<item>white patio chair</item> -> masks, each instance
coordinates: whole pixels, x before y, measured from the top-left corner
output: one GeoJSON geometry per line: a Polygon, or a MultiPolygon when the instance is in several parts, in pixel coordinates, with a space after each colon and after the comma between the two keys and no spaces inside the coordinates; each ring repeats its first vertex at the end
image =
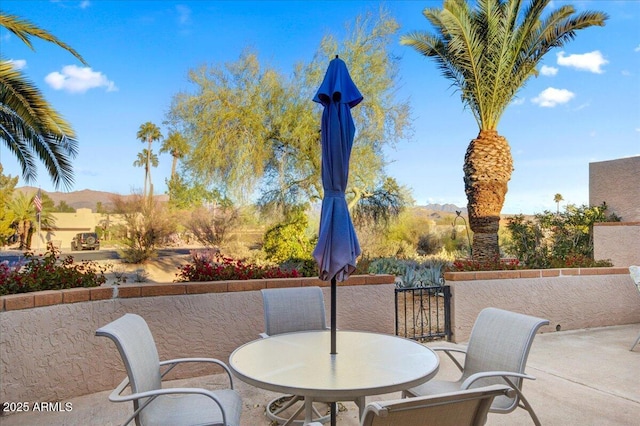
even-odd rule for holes
{"type": "MultiPolygon", "coordinates": [[[[475,426],[484,425],[491,405],[496,396],[510,396],[514,392],[510,387],[502,385],[494,385],[485,387],[459,391],[440,395],[374,402],[369,403],[366,407],[361,422],[361,426],[475,426]]],[[[321,426],[320,422],[309,423],[308,426],[321,426]]]]}
{"type": "Polygon", "coordinates": [[[144,318],[134,314],[126,314],[120,318],[98,329],[96,335],[110,338],[117,346],[127,371],[127,376],[109,396],[109,400],[113,402],[133,401],[133,414],[125,421],[125,426],[135,419],[135,425],[169,426],[184,425],[206,425],[239,426],[242,403],[240,396],[233,388],[231,372],[223,362],[213,358],[184,358],[160,362],[153,337],[144,318]],[[162,378],[179,363],[200,362],[213,363],[222,367],[229,376],[230,388],[212,391],[198,388],[162,388],[162,378]],[[130,393],[121,394],[129,386],[130,393]]]}
{"type": "Polygon", "coordinates": [[[547,320],[494,308],[486,308],[480,312],[473,327],[467,349],[449,348],[431,348],[449,356],[462,373],[461,377],[455,382],[435,380],[404,391],[403,396],[413,397],[440,394],[495,384],[508,384],[515,392],[513,397],[500,396],[495,399],[489,412],[509,414],[519,406],[528,411],[534,423],[541,425],[532,407],[522,393],[523,379],[536,379],[524,372],[530,348],[536,333],[540,327],[549,323],[547,320]],[[456,352],[465,354],[463,366],[452,354],[456,352]]]}
{"type": "Polygon", "coordinates": [[[495,397],[507,396],[514,392],[510,387],[502,385],[493,385],[487,387],[464,390],[439,395],[377,402],[369,403],[365,409],[361,422],[361,426],[393,426],[397,425],[408,426],[479,426],[484,425],[491,405],[495,397]]]}
{"type": "MultiPolygon", "coordinates": [[[[263,298],[265,332],[259,335],[264,338],[271,336],[290,332],[320,330],[327,329],[324,297],[320,287],[296,287],[293,288],[265,289],[261,290],[263,298]]],[[[295,395],[284,395],[274,399],[267,404],[266,413],[269,418],[281,424],[292,424],[299,425],[303,424],[303,420],[292,420],[304,411],[304,397],[295,395]],[[284,413],[291,413],[291,418],[283,418],[284,413]]],[[[330,415],[323,415],[314,405],[314,422],[327,423],[330,419],[330,415]]]]}
{"type": "MultiPolygon", "coordinates": [[[[634,265],[629,267],[630,274],[635,284],[638,291],[639,293],[640,291],[640,266],[636,266],[634,265]]],[[[640,343],[640,336],[639,334],[637,338],[635,341],[630,350],[633,351],[633,350],[638,343],[640,343]]]]}

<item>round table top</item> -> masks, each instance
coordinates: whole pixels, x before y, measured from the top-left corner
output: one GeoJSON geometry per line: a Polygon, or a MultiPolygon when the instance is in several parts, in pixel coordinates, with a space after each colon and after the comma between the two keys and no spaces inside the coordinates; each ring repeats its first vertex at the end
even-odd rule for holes
{"type": "Polygon", "coordinates": [[[398,391],[416,386],[429,380],[438,372],[439,358],[431,349],[415,341],[391,335],[357,331],[338,331],[336,337],[337,354],[330,355],[330,331],[306,331],[278,335],[250,342],[236,349],[230,356],[229,365],[236,376],[249,384],[268,390],[318,398],[333,398],[343,400],[398,391]]]}

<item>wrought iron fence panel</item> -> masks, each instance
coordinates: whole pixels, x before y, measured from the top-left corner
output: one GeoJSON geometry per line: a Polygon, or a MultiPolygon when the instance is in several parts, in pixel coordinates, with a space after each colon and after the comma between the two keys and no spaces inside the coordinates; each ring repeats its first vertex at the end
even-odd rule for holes
{"type": "Polygon", "coordinates": [[[405,288],[395,287],[395,331],[396,335],[420,341],[438,340],[444,338],[451,340],[450,302],[451,296],[449,286],[413,287],[405,288]]]}

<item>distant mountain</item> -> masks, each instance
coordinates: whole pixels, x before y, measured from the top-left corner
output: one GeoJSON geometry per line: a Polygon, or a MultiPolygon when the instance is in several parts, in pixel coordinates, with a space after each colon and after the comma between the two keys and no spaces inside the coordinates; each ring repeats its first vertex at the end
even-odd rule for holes
{"type": "MultiPolygon", "coordinates": [[[[115,193],[85,189],[84,190],[69,192],[50,192],[42,191],[45,193],[53,200],[56,205],[61,201],[65,202],[70,206],[76,209],[83,208],[88,208],[95,212],[97,203],[100,201],[105,208],[111,207],[113,204],[113,198],[120,195],[115,193]]],[[[35,194],[39,189],[35,187],[25,186],[23,187],[16,188],[16,190],[30,194],[35,194]]],[[[160,201],[168,201],[168,195],[164,194],[155,196],[160,201]]],[[[124,198],[130,197],[130,195],[123,195],[124,198]]]]}
{"type": "MultiPolygon", "coordinates": [[[[104,207],[107,208],[113,205],[113,197],[120,195],[115,193],[86,189],[72,192],[49,192],[43,191],[53,200],[56,205],[61,201],[65,201],[70,206],[76,209],[81,208],[88,208],[95,212],[97,202],[101,202],[104,207]]],[[[447,213],[455,214],[456,211],[461,211],[466,217],[467,211],[466,207],[459,207],[454,204],[428,204],[424,206],[415,206],[426,212],[435,218],[447,213]]],[[[16,188],[16,190],[30,194],[35,194],[39,188],[27,186],[16,188]]],[[[156,198],[160,201],[168,201],[168,194],[156,195],[156,198]]],[[[131,195],[124,195],[125,199],[131,195]]],[[[318,212],[319,210],[319,202],[318,204],[318,212]]]]}
{"type": "Polygon", "coordinates": [[[457,211],[461,211],[463,215],[467,215],[467,211],[466,207],[459,207],[453,204],[427,204],[424,208],[428,210],[445,212],[450,213],[454,213],[457,211]]]}

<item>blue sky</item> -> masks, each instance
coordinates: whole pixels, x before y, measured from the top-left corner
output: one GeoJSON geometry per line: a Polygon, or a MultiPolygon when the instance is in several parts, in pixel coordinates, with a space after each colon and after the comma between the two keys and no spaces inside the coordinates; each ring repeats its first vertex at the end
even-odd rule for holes
{"type": "MultiPolygon", "coordinates": [[[[236,60],[247,46],[258,52],[260,60],[290,75],[296,62],[309,62],[324,35],[333,34],[340,38],[348,21],[383,4],[401,25],[398,38],[409,31],[427,29],[428,23],[421,13],[424,8],[442,5],[440,0],[375,2],[367,1],[90,1],[2,0],[1,11],[20,16],[49,31],[78,51],[91,66],[87,69],[71,55],[53,44],[35,41],[35,53],[5,30],[0,31],[2,60],[12,60],[43,93],[47,100],[74,126],[81,150],[75,161],[75,190],[90,189],[127,194],[143,187],[143,169],[131,166],[144,145],[135,137],[139,126],[149,120],[161,126],[174,94],[191,89],[186,78],[188,70],[203,64],[221,64],[236,60]]],[[[510,141],[515,167],[502,213],[532,213],[555,209],[554,194],[561,193],[568,204],[588,204],[588,163],[640,155],[640,0],[578,0],[567,2],[555,0],[552,6],[568,3],[580,10],[600,10],[611,15],[607,25],[579,31],[575,40],[560,50],[554,50],[541,62],[539,77],[530,80],[503,117],[497,130],[510,141]]],[[[411,101],[414,135],[386,152],[389,174],[411,189],[417,204],[452,203],[465,207],[462,166],[467,145],[479,132],[471,113],[464,110],[458,96],[431,61],[396,43],[393,52],[401,57],[399,97],[411,101]]],[[[164,192],[171,165],[170,155],[161,153],[159,167],[151,171],[156,192],[164,192]]],[[[4,145],[0,145],[0,158],[5,174],[20,175],[17,164],[4,145]]],[[[40,164],[37,185],[47,192],[55,190],[40,164]]]]}

